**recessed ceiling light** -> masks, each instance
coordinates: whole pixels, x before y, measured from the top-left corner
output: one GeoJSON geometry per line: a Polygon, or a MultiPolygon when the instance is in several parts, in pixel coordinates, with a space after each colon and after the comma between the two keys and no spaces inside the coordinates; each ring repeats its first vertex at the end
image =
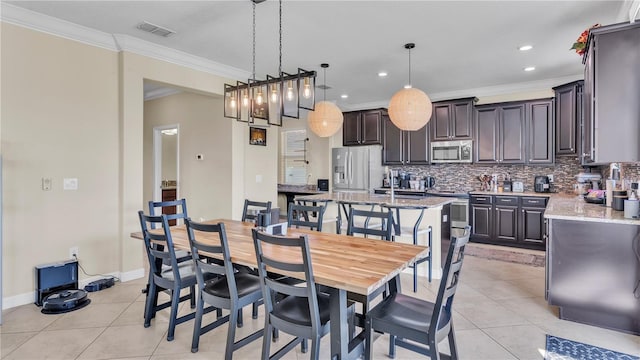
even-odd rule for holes
{"type": "Polygon", "coordinates": [[[345,99],[349,97],[347,94],[342,94],[341,97],[343,99],[345,99]]]}
{"type": "Polygon", "coordinates": [[[530,72],[535,70],[536,68],[532,66],[528,67],[525,67],[523,70],[527,72],[530,72]]]}
{"type": "Polygon", "coordinates": [[[517,48],[521,51],[527,51],[532,49],[534,47],[531,45],[524,45],[517,48]]]}
{"type": "Polygon", "coordinates": [[[386,77],[388,75],[387,72],[379,72],[378,75],[380,77],[386,77]]]}

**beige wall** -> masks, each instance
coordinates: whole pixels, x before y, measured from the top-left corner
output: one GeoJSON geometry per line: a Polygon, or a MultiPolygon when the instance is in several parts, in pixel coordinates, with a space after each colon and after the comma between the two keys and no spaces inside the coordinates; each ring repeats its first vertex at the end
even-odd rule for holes
{"type": "MultiPolygon", "coordinates": [[[[118,273],[127,278],[140,277],[143,266],[143,249],[140,242],[130,238],[130,232],[140,231],[136,211],[145,208],[144,179],[145,172],[143,83],[145,79],[161,82],[206,95],[220,95],[227,79],[132,53],[111,51],[8,24],[2,22],[2,51],[1,55],[2,103],[0,114],[1,146],[3,161],[3,288],[4,308],[33,301],[34,283],[33,269],[35,265],[67,259],[69,247],[78,246],[81,263],[91,273],[118,273]],[[78,191],[62,191],[62,179],[66,177],[79,178],[78,191]],[[41,191],[41,177],[53,178],[53,190],[41,191]]],[[[189,202],[190,215],[204,218],[222,216],[241,217],[243,199],[248,196],[276,200],[277,138],[271,128],[268,137],[276,140],[271,147],[257,149],[248,145],[247,125],[223,118],[220,104],[209,104],[210,118],[199,126],[180,129],[185,159],[181,161],[182,173],[201,182],[185,183],[182,192],[194,200],[189,202]],[[208,207],[210,198],[226,197],[227,209],[208,207]],[[217,147],[225,150],[221,161],[209,143],[217,139],[217,147]],[[219,188],[200,196],[199,192],[215,182],[219,188]],[[204,163],[194,161],[194,153],[205,153],[204,163]],[[263,174],[264,182],[255,184],[255,174],[263,174]]]]}
{"type": "MultiPolygon", "coordinates": [[[[231,131],[233,122],[222,117],[222,100],[216,97],[186,92],[144,102],[144,190],[145,202],[151,200],[153,195],[153,127],[174,124],[179,124],[180,164],[179,196],[186,199],[189,216],[194,220],[232,217],[231,204],[232,159],[229,150],[232,144],[231,131]],[[203,154],[203,160],[196,160],[196,154],[203,154]]],[[[176,138],[176,136],[163,136],[163,141],[167,138],[176,138]]]]}
{"type": "Polygon", "coordinates": [[[34,265],[67,259],[70,246],[78,246],[81,263],[89,273],[102,273],[115,271],[119,268],[118,240],[119,208],[118,193],[118,67],[117,53],[2,23],[2,60],[1,149],[3,160],[3,296],[9,297],[34,291],[34,265]],[[77,191],[63,191],[62,182],[65,177],[78,179],[79,187],[77,191]],[[42,191],[41,184],[42,177],[51,177],[53,186],[51,191],[42,191]]]}

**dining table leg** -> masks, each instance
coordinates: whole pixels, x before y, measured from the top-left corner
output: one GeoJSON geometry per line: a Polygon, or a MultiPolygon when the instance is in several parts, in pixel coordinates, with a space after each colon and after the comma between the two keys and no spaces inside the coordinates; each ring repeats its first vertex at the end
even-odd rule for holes
{"type": "Polygon", "coordinates": [[[331,351],[331,359],[340,360],[349,358],[349,344],[350,338],[347,314],[347,294],[346,290],[333,288],[329,288],[330,300],[330,329],[331,351]]]}

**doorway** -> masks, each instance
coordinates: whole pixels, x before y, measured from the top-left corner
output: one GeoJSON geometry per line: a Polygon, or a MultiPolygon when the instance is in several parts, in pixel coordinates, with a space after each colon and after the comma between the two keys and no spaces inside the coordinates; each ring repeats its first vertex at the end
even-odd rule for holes
{"type": "Polygon", "coordinates": [[[178,199],[180,194],[179,163],[179,124],[155,126],[153,132],[153,167],[154,179],[153,184],[154,188],[153,195],[153,201],[166,201],[178,199]]]}

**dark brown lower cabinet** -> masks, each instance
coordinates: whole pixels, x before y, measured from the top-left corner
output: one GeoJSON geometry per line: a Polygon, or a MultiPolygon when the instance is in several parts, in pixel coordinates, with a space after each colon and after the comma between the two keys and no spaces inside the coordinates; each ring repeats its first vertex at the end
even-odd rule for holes
{"type": "Polygon", "coordinates": [[[544,213],[547,197],[530,197],[495,195],[470,195],[470,222],[472,226],[471,241],[475,242],[534,249],[544,250],[546,245],[544,213]]]}
{"type": "MultiPolygon", "coordinates": [[[[177,194],[176,189],[163,189],[162,192],[162,201],[173,201],[177,200],[177,194]]],[[[162,208],[162,213],[168,215],[172,214],[176,214],[177,210],[177,206],[167,206],[162,208]]],[[[177,224],[177,220],[169,220],[169,226],[173,226],[177,224]]]]}

